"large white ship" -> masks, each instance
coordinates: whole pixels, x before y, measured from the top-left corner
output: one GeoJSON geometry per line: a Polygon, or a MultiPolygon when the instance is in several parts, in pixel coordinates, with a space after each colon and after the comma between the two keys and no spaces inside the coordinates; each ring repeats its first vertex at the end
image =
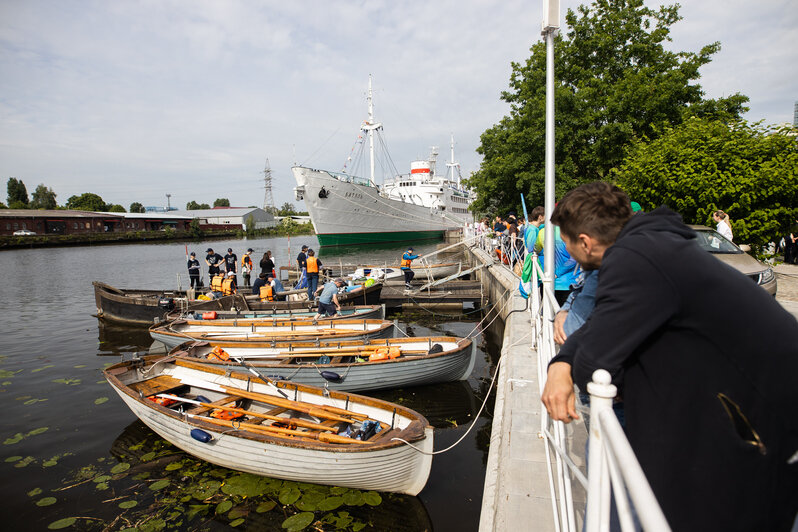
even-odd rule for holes
{"type": "Polygon", "coordinates": [[[437,152],[433,147],[429,160],[412,162],[409,174],[397,175],[379,185],[375,181],[374,137],[382,130],[382,125],[374,121],[371,83],[369,79],[368,104],[369,118],[360,128],[368,137],[370,177],[359,177],[343,172],[324,171],[300,166],[291,168],[297,183],[295,190],[296,200],[304,200],[321,246],[411,241],[440,238],[444,230],[459,227],[474,220],[468,208],[475,196],[460,184],[459,164],[454,161],[454,140],[451,144],[451,158],[446,175],[438,176],[436,172],[437,152]]]}

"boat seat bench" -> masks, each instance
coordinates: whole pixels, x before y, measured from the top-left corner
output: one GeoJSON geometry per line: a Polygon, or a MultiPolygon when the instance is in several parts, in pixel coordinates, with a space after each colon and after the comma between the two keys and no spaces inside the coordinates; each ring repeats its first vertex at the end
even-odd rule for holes
{"type": "Polygon", "coordinates": [[[161,375],[156,377],[130,384],[129,387],[146,397],[171,391],[179,388],[185,386],[181,381],[168,375],[161,375]]]}
{"type": "MultiPolygon", "coordinates": [[[[217,400],[210,403],[216,406],[225,406],[242,398],[238,396],[229,395],[217,400]]],[[[188,414],[198,415],[210,410],[212,408],[200,405],[199,405],[194,407],[187,411],[188,414]]]]}

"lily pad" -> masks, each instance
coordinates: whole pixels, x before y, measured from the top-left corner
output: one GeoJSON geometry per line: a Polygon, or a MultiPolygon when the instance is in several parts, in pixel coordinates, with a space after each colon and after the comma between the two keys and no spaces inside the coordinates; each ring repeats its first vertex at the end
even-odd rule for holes
{"type": "Polygon", "coordinates": [[[53,497],[46,497],[37,501],[35,505],[43,507],[45,506],[49,506],[56,503],[57,499],[53,497]]]}
{"type": "Polygon", "coordinates": [[[223,514],[227,512],[231,509],[233,505],[232,501],[228,500],[226,500],[221,502],[217,505],[216,510],[215,509],[216,514],[223,514]]]}
{"type": "Polygon", "coordinates": [[[183,464],[180,462],[173,462],[169,464],[165,467],[166,472],[167,471],[173,471],[179,469],[183,467],[183,464]]]}
{"type": "Polygon", "coordinates": [[[86,365],[84,364],[80,364],[82,365],[77,365],[73,366],[73,367],[78,369],[86,367],[86,365]]]}
{"type": "Polygon", "coordinates": [[[50,381],[56,383],[60,383],[68,385],[75,385],[80,384],[81,380],[79,379],[63,378],[59,378],[61,379],[57,379],[50,381]]]}
{"type": "Polygon", "coordinates": [[[26,436],[31,436],[40,434],[45,432],[50,429],[48,428],[50,427],[40,427],[38,428],[33,430],[27,433],[26,436]]]}
{"type": "Polygon", "coordinates": [[[150,461],[156,457],[156,453],[154,452],[149,452],[142,456],[141,455],[140,461],[145,462],[150,461]]]}
{"type": "Polygon", "coordinates": [[[93,481],[96,483],[106,482],[112,478],[110,475],[101,475],[94,478],[93,481]]]}
{"type": "Polygon", "coordinates": [[[99,491],[103,491],[109,489],[109,487],[108,483],[104,482],[100,482],[95,485],[95,489],[96,489],[99,491]]]}
{"type": "Polygon", "coordinates": [[[68,517],[51,523],[48,525],[48,529],[53,530],[63,529],[71,526],[78,520],[74,517],[68,517]]]}
{"type": "Polygon", "coordinates": [[[349,488],[338,486],[334,486],[330,489],[330,493],[333,495],[342,495],[349,491],[349,488]]]}
{"type": "Polygon", "coordinates": [[[24,457],[16,455],[15,456],[11,456],[6,458],[4,461],[7,463],[12,463],[20,460],[24,457]]]}
{"type": "Polygon", "coordinates": [[[258,513],[265,513],[271,511],[276,505],[277,504],[273,501],[269,500],[261,503],[256,507],[255,511],[258,513]]]}
{"type": "Polygon", "coordinates": [[[234,520],[243,517],[247,516],[249,514],[249,510],[245,507],[239,506],[230,510],[227,515],[229,519],[234,520]]]}
{"type": "Polygon", "coordinates": [[[25,467],[30,464],[35,462],[35,458],[31,456],[28,456],[15,463],[14,466],[16,468],[20,468],[25,467]]]}
{"type": "Polygon", "coordinates": [[[218,491],[222,484],[220,481],[212,480],[206,480],[199,483],[194,489],[193,494],[194,498],[200,500],[204,500],[214,495],[218,491]]]}
{"type": "Polygon", "coordinates": [[[362,492],[356,490],[352,490],[343,495],[344,504],[348,506],[361,506],[365,503],[365,499],[362,492]]]}
{"type": "Polygon", "coordinates": [[[245,521],[245,519],[243,518],[239,518],[235,520],[230,522],[229,525],[231,527],[236,527],[244,523],[245,521]]]}
{"type": "Polygon", "coordinates": [[[14,376],[17,372],[6,370],[0,370],[0,378],[9,378],[14,376]]]}
{"type": "Polygon", "coordinates": [[[373,506],[377,506],[382,503],[382,499],[378,492],[372,491],[368,491],[363,494],[364,500],[368,505],[373,506]]]}
{"type": "Polygon", "coordinates": [[[238,495],[244,497],[253,497],[258,495],[264,491],[264,484],[261,477],[250,474],[245,473],[241,474],[237,474],[227,479],[222,487],[222,492],[229,495],[238,495]]]}
{"type": "Polygon", "coordinates": [[[111,469],[111,473],[116,474],[121,473],[128,470],[131,467],[129,463],[128,463],[123,462],[116,465],[111,469]]]}
{"type": "Polygon", "coordinates": [[[33,372],[37,372],[50,368],[55,366],[53,364],[49,364],[42,367],[31,370],[32,374],[33,372]]]}
{"type": "Polygon", "coordinates": [[[149,489],[153,491],[157,491],[162,489],[169,485],[170,481],[167,479],[163,479],[155,482],[149,486],[149,489]]]}
{"type": "Polygon", "coordinates": [[[119,504],[119,508],[126,509],[132,508],[136,506],[137,506],[138,502],[134,500],[127,500],[129,501],[124,501],[119,504]]]}
{"type": "Polygon", "coordinates": [[[21,433],[16,433],[15,435],[3,441],[5,445],[10,445],[15,444],[22,440],[25,436],[21,433]]]}
{"type": "Polygon", "coordinates": [[[301,491],[294,486],[284,486],[279,495],[279,500],[283,505],[288,505],[292,504],[298,500],[301,495],[301,491]]]}
{"type": "Polygon", "coordinates": [[[283,522],[281,526],[289,532],[297,532],[303,530],[313,522],[314,518],[314,514],[311,512],[301,512],[290,517],[283,522]]]}
{"type": "Polygon", "coordinates": [[[326,498],[318,504],[318,510],[325,512],[334,510],[338,508],[343,505],[344,501],[343,497],[339,496],[332,496],[326,498]]]}
{"type": "Polygon", "coordinates": [[[189,505],[187,515],[187,519],[190,520],[194,518],[197,514],[202,513],[206,513],[211,506],[207,504],[203,504],[201,505],[189,505]]]}
{"type": "Polygon", "coordinates": [[[108,401],[108,397],[99,397],[101,398],[97,398],[94,402],[95,405],[99,405],[104,403],[108,401]]]}
{"type": "Polygon", "coordinates": [[[27,493],[28,496],[31,497],[41,494],[43,491],[42,489],[37,487],[27,493]]]}

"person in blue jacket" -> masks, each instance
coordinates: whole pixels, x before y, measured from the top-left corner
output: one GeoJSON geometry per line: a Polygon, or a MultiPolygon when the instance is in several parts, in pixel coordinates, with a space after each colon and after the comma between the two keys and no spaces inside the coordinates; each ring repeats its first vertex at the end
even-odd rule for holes
{"type": "MultiPolygon", "coordinates": [[[[554,226],[554,251],[555,255],[554,260],[555,271],[554,288],[555,298],[560,306],[564,304],[581,273],[581,269],[577,261],[571,257],[561,236],[559,226],[554,226]]],[[[541,229],[538,234],[536,249],[540,246],[539,257],[540,268],[544,268],[544,255],[543,244],[545,231],[541,229]]]]}
{"type": "Polygon", "coordinates": [[[412,247],[409,247],[407,251],[403,254],[401,264],[401,270],[403,271],[405,282],[407,288],[412,288],[410,282],[414,277],[414,273],[411,268],[412,261],[420,256],[413,254],[414,251],[412,247]]]}

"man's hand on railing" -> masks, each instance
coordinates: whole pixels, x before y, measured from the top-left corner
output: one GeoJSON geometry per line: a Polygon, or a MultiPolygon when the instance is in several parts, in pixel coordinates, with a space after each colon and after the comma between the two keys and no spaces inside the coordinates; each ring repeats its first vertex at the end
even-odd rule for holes
{"type": "Polygon", "coordinates": [[[565,362],[555,362],[548,367],[547,379],[542,396],[542,400],[551,418],[558,421],[562,421],[566,423],[579,418],[575,408],[575,401],[574,384],[571,375],[571,365],[565,362]]]}
{"type": "Polygon", "coordinates": [[[568,314],[568,311],[564,310],[560,310],[560,311],[556,313],[553,323],[553,338],[556,343],[562,345],[566,341],[567,336],[564,330],[564,324],[568,314]]]}

